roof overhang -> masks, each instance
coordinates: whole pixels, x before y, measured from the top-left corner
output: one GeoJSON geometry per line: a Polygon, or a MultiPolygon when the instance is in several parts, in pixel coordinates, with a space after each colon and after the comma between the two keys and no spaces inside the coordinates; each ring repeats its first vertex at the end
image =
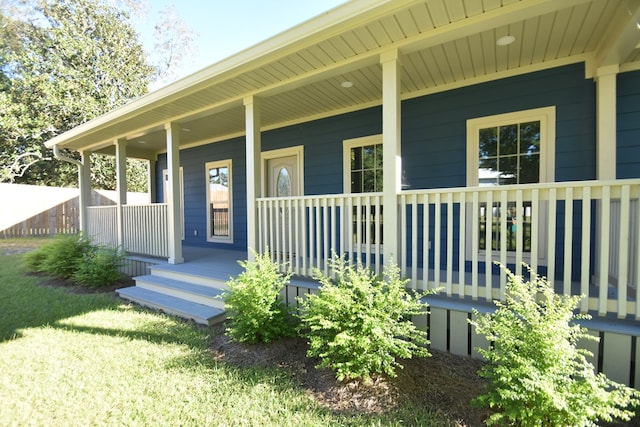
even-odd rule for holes
{"type": "Polygon", "coordinates": [[[261,97],[263,131],[382,104],[380,55],[390,50],[398,50],[402,69],[401,94],[405,99],[571,63],[585,62],[586,78],[594,77],[601,67],[616,65],[623,71],[640,69],[640,2],[621,0],[494,0],[453,1],[449,0],[353,0],[228,58],[53,138],[45,144],[73,150],[111,153],[116,140],[127,140],[127,154],[132,157],[152,158],[166,149],[165,124],[171,123],[180,129],[180,148],[214,142],[244,135],[245,119],[243,100],[249,97],[261,97]],[[514,42],[506,46],[496,45],[497,38],[514,35],[514,42]],[[342,82],[353,82],[352,87],[343,87],[342,82]]]}

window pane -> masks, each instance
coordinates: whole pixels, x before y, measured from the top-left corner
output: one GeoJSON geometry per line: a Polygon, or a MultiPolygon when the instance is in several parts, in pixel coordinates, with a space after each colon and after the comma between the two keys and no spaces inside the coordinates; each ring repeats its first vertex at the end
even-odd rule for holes
{"type": "Polygon", "coordinates": [[[379,169],[375,171],[375,186],[374,191],[377,192],[382,192],[383,190],[383,169],[379,169]]]}
{"type": "Polygon", "coordinates": [[[497,127],[481,129],[479,135],[479,157],[482,158],[495,157],[497,154],[497,127]]]}
{"type": "Polygon", "coordinates": [[[540,121],[525,123],[520,124],[520,153],[525,154],[540,153],[540,121]]]}
{"type": "Polygon", "coordinates": [[[508,157],[500,157],[498,161],[498,168],[500,172],[500,184],[503,185],[514,184],[518,183],[518,156],[510,156],[508,157]]]}
{"type": "Polygon", "coordinates": [[[375,166],[376,168],[381,169],[383,166],[383,149],[381,144],[377,144],[375,147],[375,155],[376,159],[375,166]]]}
{"type": "Polygon", "coordinates": [[[229,193],[228,168],[226,167],[209,168],[209,195],[211,214],[211,236],[229,236],[229,227],[230,223],[229,212],[229,203],[230,195],[229,193]]]}
{"type": "Polygon", "coordinates": [[[518,153],[518,124],[512,124],[514,125],[500,126],[500,132],[499,155],[501,156],[518,153]]]}
{"type": "Polygon", "coordinates": [[[480,186],[490,186],[499,185],[499,173],[497,169],[497,159],[494,158],[490,159],[480,159],[479,164],[478,174],[480,186]]]}
{"type": "Polygon", "coordinates": [[[287,197],[291,195],[291,190],[290,177],[289,173],[287,169],[283,167],[279,172],[277,180],[277,197],[287,197]]]}
{"type": "Polygon", "coordinates": [[[360,147],[356,147],[351,149],[351,170],[358,170],[362,169],[362,148],[360,147]]]}
{"type": "Polygon", "coordinates": [[[362,191],[362,174],[361,170],[356,172],[352,172],[351,175],[351,193],[361,193],[362,191]]]}
{"type": "Polygon", "coordinates": [[[540,158],[539,154],[532,154],[530,155],[524,155],[520,156],[520,165],[518,174],[519,176],[519,183],[523,184],[530,183],[539,183],[540,158]]]}
{"type": "Polygon", "coordinates": [[[372,192],[376,191],[375,188],[375,172],[372,170],[365,170],[363,173],[363,185],[362,192],[372,192]]]}
{"type": "Polygon", "coordinates": [[[376,160],[375,155],[375,146],[371,145],[372,146],[368,146],[362,147],[362,169],[370,169],[374,168],[376,160]]]}

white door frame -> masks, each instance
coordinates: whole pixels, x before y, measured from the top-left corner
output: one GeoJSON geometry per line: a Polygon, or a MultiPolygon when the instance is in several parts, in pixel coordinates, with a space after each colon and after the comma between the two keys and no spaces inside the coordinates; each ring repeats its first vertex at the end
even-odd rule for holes
{"type": "Polygon", "coordinates": [[[261,187],[262,191],[261,193],[265,198],[268,193],[269,177],[268,160],[284,157],[296,156],[297,160],[297,165],[298,171],[297,182],[300,196],[304,196],[304,146],[300,145],[298,146],[261,152],[261,187]]]}

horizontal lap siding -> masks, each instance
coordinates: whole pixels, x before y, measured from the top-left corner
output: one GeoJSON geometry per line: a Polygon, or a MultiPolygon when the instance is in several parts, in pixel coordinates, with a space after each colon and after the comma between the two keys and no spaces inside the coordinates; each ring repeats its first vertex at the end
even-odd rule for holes
{"type": "MultiPolygon", "coordinates": [[[[245,142],[244,138],[237,138],[230,140],[201,146],[180,151],[180,164],[184,171],[184,199],[185,243],[194,246],[207,246],[238,249],[246,249],[247,242],[246,219],[246,173],[245,142]],[[232,163],[233,221],[233,244],[207,242],[207,228],[206,183],[205,166],[207,162],[217,161],[231,159],[232,163]],[[193,232],[197,230],[197,235],[193,232]]],[[[162,172],[166,167],[166,155],[160,155],[157,164],[157,174],[160,178],[157,182],[158,200],[164,200],[163,193],[162,172]]]]}
{"type": "Polygon", "coordinates": [[[617,103],[617,123],[618,127],[617,138],[617,178],[621,179],[630,178],[640,178],[640,71],[635,71],[618,75],[617,90],[618,94],[617,103]]]}

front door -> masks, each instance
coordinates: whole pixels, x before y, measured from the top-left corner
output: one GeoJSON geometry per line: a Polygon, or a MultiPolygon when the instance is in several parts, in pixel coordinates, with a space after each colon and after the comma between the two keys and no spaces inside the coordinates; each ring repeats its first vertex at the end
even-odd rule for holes
{"type": "MultiPolygon", "coordinates": [[[[294,197],[300,195],[300,189],[298,173],[298,155],[289,155],[287,156],[271,158],[266,160],[267,197],[294,197]]],[[[277,237],[275,247],[269,248],[278,260],[291,262],[295,254],[296,243],[291,240],[296,234],[292,227],[294,226],[292,215],[288,208],[281,208],[272,214],[271,221],[271,225],[276,232],[277,237]]]]}
{"type": "Polygon", "coordinates": [[[267,197],[286,197],[299,196],[298,169],[298,159],[296,155],[267,159],[267,177],[268,181],[267,186],[267,197]]]}

